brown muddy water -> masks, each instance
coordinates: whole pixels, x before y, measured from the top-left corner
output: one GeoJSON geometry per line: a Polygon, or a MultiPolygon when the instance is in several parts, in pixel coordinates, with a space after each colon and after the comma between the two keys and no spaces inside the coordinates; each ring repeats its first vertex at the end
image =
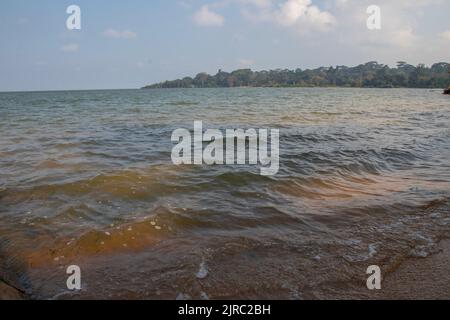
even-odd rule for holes
{"type": "Polygon", "coordinates": [[[439,91],[396,89],[265,89],[134,90],[20,93],[0,93],[0,278],[38,299],[226,299],[239,298],[308,299],[341,297],[362,297],[368,265],[378,264],[386,274],[396,269],[403,260],[414,257],[426,257],[434,252],[439,241],[450,236],[450,100],[439,91]],[[205,128],[271,128],[280,130],[280,171],[275,177],[259,176],[259,168],[250,166],[174,166],[171,161],[171,133],[178,128],[192,129],[194,120],[202,120],[205,128]],[[82,270],[82,292],[69,292],[66,286],[66,267],[77,264],[82,270]]]}

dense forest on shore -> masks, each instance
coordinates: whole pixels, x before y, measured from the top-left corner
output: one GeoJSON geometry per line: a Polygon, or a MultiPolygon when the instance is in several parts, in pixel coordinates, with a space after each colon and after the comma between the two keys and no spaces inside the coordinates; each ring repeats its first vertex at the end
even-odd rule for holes
{"type": "Polygon", "coordinates": [[[216,75],[210,75],[206,73],[200,73],[193,78],[190,77],[148,85],[143,89],[168,88],[205,88],[228,87],[355,87],[394,88],[398,87],[417,88],[446,88],[450,83],[450,64],[442,62],[434,64],[430,67],[421,64],[414,66],[402,61],[397,63],[397,67],[393,68],[376,62],[370,62],[353,67],[340,66],[332,67],[321,67],[316,69],[296,70],[281,69],[266,71],[253,71],[249,69],[240,69],[230,73],[219,70],[216,75]]]}

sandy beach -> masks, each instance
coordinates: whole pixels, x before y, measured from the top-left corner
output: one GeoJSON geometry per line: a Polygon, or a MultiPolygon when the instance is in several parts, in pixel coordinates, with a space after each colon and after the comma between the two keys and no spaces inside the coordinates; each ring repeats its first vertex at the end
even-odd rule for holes
{"type": "Polygon", "coordinates": [[[384,276],[382,283],[382,289],[378,291],[369,291],[360,283],[353,285],[348,285],[343,291],[335,291],[331,294],[327,293],[318,296],[320,299],[329,300],[426,300],[446,300],[450,299],[450,240],[447,239],[440,242],[435,253],[425,258],[408,258],[384,276]]]}
{"type": "Polygon", "coordinates": [[[395,272],[386,276],[383,285],[383,290],[382,298],[390,299],[449,300],[450,296],[450,240],[443,240],[438,247],[440,252],[425,258],[410,259],[401,264],[395,272]]]}

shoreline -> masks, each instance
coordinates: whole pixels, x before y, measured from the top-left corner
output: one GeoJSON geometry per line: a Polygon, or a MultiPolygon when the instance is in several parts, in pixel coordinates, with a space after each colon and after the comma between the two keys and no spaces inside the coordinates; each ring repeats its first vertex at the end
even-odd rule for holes
{"type": "MultiPolygon", "coordinates": [[[[441,88],[427,87],[377,87],[337,86],[237,86],[233,87],[157,87],[159,88],[144,87],[133,89],[122,89],[125,90],[173,90],[177,90],[208,89],[376,89],[387,90],[385,89],[393,90],[397,89],[420,90],[425,90],[438,91],[442,92],[444,90],[441,88]]],[[[117,90],[115,89],[111,89],[112,91],[117,90]]]]}
{"type": "Polygon", "coordinates": [[[450,300],[450,239],[443,239],[437,246],[438,252],[425,258],[411,258],[406,260],[401,264],[391,273],[386,276],[382,283],[382,291],[383,299],[430,300],[450,300]]]}
{"type": "MultiPolygon", "coordinates": [[[[360,287],[361,289],[348,293],[342,292],[332,296],[322,295],[320,300],[337,300],[341,299],[350,300],[436,300],[450,300],[450,263],[450,239],[443,239],[437,246],[439,251],[424,258],[408,258],[400,264],[391,272],[386,274],[382,282],[382,289],[379,291],[369,291],[360,287]]],[[[8,284],[0,279],[0,300],[22,300],[31,299],[28,295],[20,290],[8,284]]]]}
{"type": "Polygon", "coordinates": [[[183,90],[202,89],[200,90],[209,89],[325,89],[377,89],[383,90],[387,89],[392,90],[426,90],[443,92],[443,88],[414,87],[357,87],[335,86],[242,86],[240,87],[193,87],[165,88],[149,88],[145,87],[127,88],[120,88],[116,89],[112,88],[98,89],[54,89],[38,90],[40,89],[32,90],[0,91],[0,94],[30,94],[51,93],[82,92],[97,92],[124,91],[167,90],[183,90]]]}
{"type": "Polygon", "coordinates": [[[384,301],[397,300],[450,300],[450,239],[445,238],[436,245],[437,251],[424,258],[408,257],[396,266],[390,271],[384,271],[381,265],[382,277],[381,290],[367,290],[365,284],[366,278],[361,278],[361,282],[349,284],[346,290],[320,295],[320,300],[380,300],[384,301]]]}

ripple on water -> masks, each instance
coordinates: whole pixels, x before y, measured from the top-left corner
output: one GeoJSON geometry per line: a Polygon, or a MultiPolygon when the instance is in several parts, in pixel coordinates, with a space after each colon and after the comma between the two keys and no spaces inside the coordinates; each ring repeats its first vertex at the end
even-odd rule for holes
{"type": "MultiPolygon", "coordinates": [[[[101,283],[100,270],[90,281],[113,290],[117,283],[126,287],[131,274],[141,274],[165,297],[210,297],[257,297],[265,293],[279,296],[308,298],[308,288],[319,288],[321,283],[344,283],[366,263],[386,263],[390,269],[407,256],[423,257],[433,252],[436,243],[448,228],[450,177],[448,173],[450,118],[450,105],[444,104],[440,93],[420,90],[311,89],[277,89],[113,91],[2,94],[0,125],[0,256],[0,273],[7,270],[21,277],[29,276],[28,288],[41,288],[43,297],[57,296],[55,268],[80,259],[92,268],[103,267],[113,274],[115,286],[101,283]],[[173,166],[170,158],[172,130],[182,127],[189,128],[200,116],[205,128],[280,128],[280,173],[274,177],[261,177],[255,168],[218,166],[211,167],[173,166]],[[214,252],[206,261],[204,253],[208,248],[214,252]],[[334,269],[342,270],[342,274],[332,277],[334,269]],[[299,286],[289,286],[294,280],[299,286]]],[[[138,297],[151,290],[142,284],[128,289],[138,297]]]]}

